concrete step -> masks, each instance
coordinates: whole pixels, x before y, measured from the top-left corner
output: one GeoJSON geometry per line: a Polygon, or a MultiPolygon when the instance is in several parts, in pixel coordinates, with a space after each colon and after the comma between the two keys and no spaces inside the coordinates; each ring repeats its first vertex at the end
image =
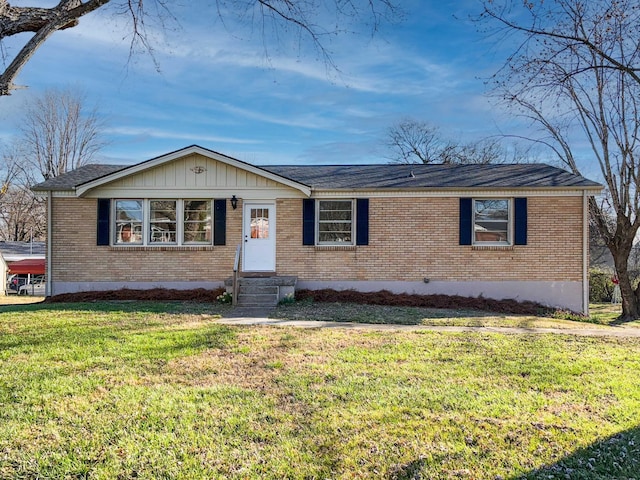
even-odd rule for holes
{"type": "Polygon", "coordinates": [[[240,293],[238,296],[238,306],[275,306],[278,302],[278,298],[277,294],[246,294],[240,293]]]}
{"type": "MultiPolygon", "coordinates": [[[[249,284],[265,286],[287,286],[294,287],[298,278],[294,276],[282,276],[260,277],[245,277],[239,276],[238,281],[239,285],[251,285],[249,284]]],[[[232,277],[230,277],[225,280],[225,286],[232,286],[232,277]]]]}
{"type": "MultiPolygon", "coordinates": [[[[238,284],[237,306],[248,307],[275,307],[281,299],[294,294],[297,277],[291,276],[270,276],[268,277],[241,277],[237,278],[238,284]]],[[[229,292],[229,287],[233,287],[233,279],[229,278],[224,281],[229,292]]]]}
{"type": "Polygon", "coordinates": [[[238,292],[240,295],[245,294],[261,294],[278,295],[278,286],[265,286],[257,284],[249,284],[245,285],[241,284],[240,283],[238,292]]]}

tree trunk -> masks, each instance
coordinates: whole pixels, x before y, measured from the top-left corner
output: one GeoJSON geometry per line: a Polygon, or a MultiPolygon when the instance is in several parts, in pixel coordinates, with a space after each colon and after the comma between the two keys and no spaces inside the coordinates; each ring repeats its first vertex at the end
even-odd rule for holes
{"type": "Polygon", "coordinates": [[[618,278],[622,301],[622,312],[620,316],[617,320],[618,323],[622,323],[635,320],[640,318],[640,286],[634,291],[628,271],[628,259],[630,254],[630,250],[621,249],[615,251],[611,249],[615,267],[618,278]]]}

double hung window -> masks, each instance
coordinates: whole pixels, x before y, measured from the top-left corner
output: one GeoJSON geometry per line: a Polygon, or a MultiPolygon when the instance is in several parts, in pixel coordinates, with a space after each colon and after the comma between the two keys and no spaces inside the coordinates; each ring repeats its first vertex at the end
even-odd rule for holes
{"type": "Polygon", "coordinates": [[[162,243],[177,243],[177,219],[176,200],[151,200],[149,203],[150,214],[149,229],[149,244],[162,243]]]}
{"type": "Polygon", "coordinates": [[[512,243],[511,236],[511,203],[509,199],[474,199],[473,204],[473,220],[474,244],[495,244],[506,245],[512,243]]]}
{"type": "Polygon", "coordinates": [[[211,202],[206,200],[184,200],[183,231],[183,243],[187,244],[194,243],[208,244],[211,243],[212,233],[212,220],[211,202]]]}
{"type": "Polygon", "coordinates": [[[115,232],[116,236],[115,243],[141,244],[143,239],[143,200],[117,200],[115,203],[115,232]]]}
{"type": "Polygon", "coordinates": [[[338,245],[353,244],[354,236],[354,209],[352,200],[319,200],[317,203],[318,213],[317,211],[318,226],[317,230],[318,234],[317,245],[338,245]]]}

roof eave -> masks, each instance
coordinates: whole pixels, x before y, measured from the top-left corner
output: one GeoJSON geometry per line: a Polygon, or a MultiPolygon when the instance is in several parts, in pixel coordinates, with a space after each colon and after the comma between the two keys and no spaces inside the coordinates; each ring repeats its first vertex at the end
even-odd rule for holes
{"type": "Polygon", "coordinates": [[[151,159],[79,185],[75,186],[75,194],[80,198],[90,191],[101,186],[128,176],[136,174],[191,154],[199,154],[210,159],[215,160],[240,169],[266,178],[298,190],[307,196],[311,196],[311,187],[282,176],[273,173],[259,167],[254,166],[236,159],[205,148],[194,145],[177,151],[151,159]]]}
{"type": "Polygon", "coordinates": [[[509,186],[480,186],[476,187],[472,186],[448,187],[397,187],[393,188],[381,187],[335,188],[329,188],[313,187],[313,194],[324,193],[329,193],[370,192],[374,191],[387,192],[407,193],[412,192],[428,192],[439,193],[469,191],[483,191],[490,192],[503,190],[506,191],[515,191],[519,190],[526,191],[549,192],[549,193],[561,191],[574,191],[577,193],[585,193],[588,195],[599,195],[605,188],[601,185],[596,186],[569,186],[547,187],[509,186]]]}

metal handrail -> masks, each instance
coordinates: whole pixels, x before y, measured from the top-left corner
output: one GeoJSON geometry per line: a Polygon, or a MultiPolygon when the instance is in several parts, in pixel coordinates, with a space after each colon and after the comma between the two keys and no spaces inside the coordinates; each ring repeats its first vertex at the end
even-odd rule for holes
{"type": "Polygon", "coordinates": [[[240,258],[241,248],[242,244],[238,244],[236,250],[234,262],[233,272],[232,299],[232,304],[233,306],[237,305],[238,285],[238,274],[240,262],[240,258]]]}

